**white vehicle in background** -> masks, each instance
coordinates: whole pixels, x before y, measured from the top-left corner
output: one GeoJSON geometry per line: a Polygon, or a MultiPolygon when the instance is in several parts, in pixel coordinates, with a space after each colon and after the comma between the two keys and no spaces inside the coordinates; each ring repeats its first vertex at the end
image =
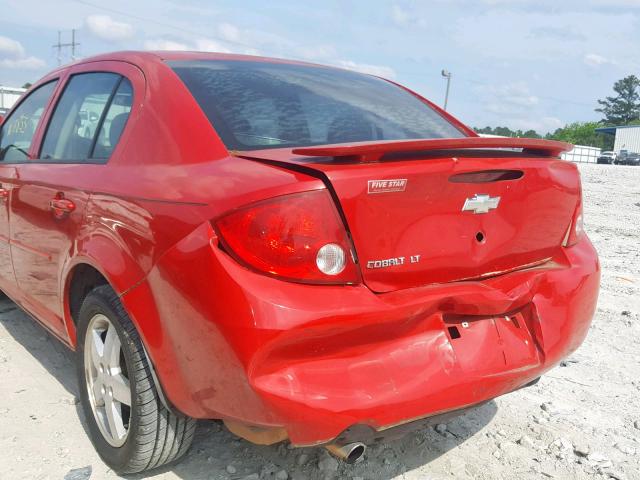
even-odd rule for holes
{"type": "Polygon", "coordinates": [[[0,85],[0,115],[6,115],[11,108],[18,100],[27,89],[22,88],[12,87],[8,87],[0,85]]]}
{"type": "Polygon", "coordinates": [[[617,155],[615,152],[609,151],[603,151],[598,158],[597,161],[598,164],[615,164],[617,159],[617,155]]]}

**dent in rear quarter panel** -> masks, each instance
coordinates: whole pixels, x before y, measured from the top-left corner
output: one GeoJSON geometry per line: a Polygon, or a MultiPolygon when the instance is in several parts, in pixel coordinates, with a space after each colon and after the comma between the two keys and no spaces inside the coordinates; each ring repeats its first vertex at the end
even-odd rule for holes
{"type": "MultiPolygon", "coordinates": [[[[234,324],[236,329],[253,329],[255,325],[245,324],[247,318],[254,318],[242,290],[224,279],[225,272],[217,268],[211,250],[212,229],[210,225],[202,225],[188,237],[184,239],[167,253],[149,275],[146,282],[126,296],[132,298],[147,297],[144,303],[151,302],[157,309],[158,319],[166,341],[157,346],[157,370],[169,398],[180,410],[192,416],[203,418],[219,418],[225,416],[255,420],[256,416],[268,411],[251,391],[238,353],[233,350],[227,338],[229,323],[234,324]],[[210,315],[211,309],[206,307],[213,302],[217,305],[215,316],[210,315]],[[209,405],[215,405],[216,409],[209,409],[209,405]],[[201,389],[193,389],[198,384],[201,389]]],[[[266,413],[258,419],[267,426],[276,420],[266,413]]],[[[256,336],[247,334],[247,340],[254,340],[256,336]]]]}
{"type": "Polygon", "coordinates": [[[112,273],[123,279],[117,286],[120,294],[142,279],[162,253],[199,225],[205,217],[202,206],[197,206],[159,201],[132,199],[104,194],[95,194],[91,197],[87,210],[87,237],[83,239],[86,244],[85,250],[104,247],[114,249],[114,257],[110,259],[112,273]],[[125,258],[130,258],[134,265],[127,265],[125,258]]]}
{"type": "MultiPolygon", "coordinates": [[[[166,248],[152,263],[153,267],[146,279],[121,298],[141,331],[168,397],[176,406],[189,415],[202,418],[220,417],[220,412],[200,408],[208,397],[222,398],[221,408],[230,410],[236,418],[244,418],[245,412],[266,411],[260,406],[254,405],[255,397],[249,392],[246,383],[238,382],[242,369],[235,352],[231,350],[220,329],[220,317],[210,316],[200,306],[209,303],[214,296],[224,304],[218,306],[227,313],[247,307],[241,290],[228,289],[229,282],[222,278],[226,273],[216,268],[211,259],[211,242],[214,235],[211,220],[230,210],[253,202],[280,195],[324,188],[322,182],[312,177],[271,166],[231,157],[210,163],[207,171],[191,168],[195,186],[193,191],[208,197],[211,202],[205,207],[182,206],[184,213],[195,210],[201,218],[201,223],[166,248]],[[194,363],[193,358],[202,358],[203,354],[215,356],[216,360],[211,364],[194,363]],[[188,384],[204,384],[211,387],[194,393],[188,384]]],[[[235,322],[252,314],[243,311],[229,317],[235,322]]],[[[270,424],[274,419],[265,416],[263,423],[270,424]]],[[[170,228],[173,223],[164,218],[164,225],[170,228]]]]}
{"type": "Polygon", "coordinates": [[[108,194],[92,194],[86,207],[86,218],[75,242],[75,254],[67,260],[62,278],[64,279],[64,308],[67,319],[67,329],[72,344],[75,344],[75,333],[70,316],[68,301],[68,293],[74,269],[78,264],[89,264],[101,273],[118,294],[122,294],[142,280],[163,251],[197,226],[202,220],[197,208],[185,209],[183,205],[176,204],[135,200],[108,194]]]}

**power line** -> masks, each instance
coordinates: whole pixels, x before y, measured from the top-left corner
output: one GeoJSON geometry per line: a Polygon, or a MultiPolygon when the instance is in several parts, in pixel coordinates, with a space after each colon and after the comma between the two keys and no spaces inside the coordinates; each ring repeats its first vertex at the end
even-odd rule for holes
{"type": "Polygon", "coordinates": [[[97,4],[84,0],[71,0],[74,2],[100,10],[137,20],[153,24],[191,35],[205,37],[232,45],[240,46],[246,48],[254,48],[254,46],[252,45],[237,41],[222,38],[214,36],[208,33],[194,31],[186,28],[145,17],[140,16],[97,4]]]}

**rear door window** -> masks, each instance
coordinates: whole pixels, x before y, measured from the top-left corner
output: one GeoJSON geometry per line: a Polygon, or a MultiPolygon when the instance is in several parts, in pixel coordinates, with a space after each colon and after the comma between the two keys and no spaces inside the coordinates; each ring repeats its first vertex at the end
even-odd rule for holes
{"type": "Polygon", "coordinates": [[[118,140],[131,107],[131,84],[119,74],[102,72],[78,74],[71,77],[55,109],[45,135],[40,155],[41,160],[53,162],[84,162],[94,157],[101,159],[108,158],[118,140]],[[125,115],[124,121],[120,116],[125,115]]]}
{"type": "Polygon", "coordinates": [[[118,143],[130,114],[133,102],[133,91],[131,83],[123,77],[110,104],[99,131],[92,157],[96,159],[108,159],[118,143]]]}
{"type": "Polygon", "coordinates": [[[52,95],[58,81],[52,81],[41,86],[32,92],[12,113],[9,118],[4,121],[0,130],[0,161],[7,163],[23,162],[28,160],[28,152],[31,146],[36,129],[43,113],[52,95]]]}

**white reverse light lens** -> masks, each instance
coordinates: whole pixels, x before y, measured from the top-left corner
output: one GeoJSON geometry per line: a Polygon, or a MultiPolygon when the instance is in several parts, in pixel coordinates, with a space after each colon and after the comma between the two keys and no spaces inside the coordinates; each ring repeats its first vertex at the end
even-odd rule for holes
{"type": "Polygon", "coordinates": [[[316,263],[320,271],[327,275],[337,275],[343,271],[346,265],[344,250],[337,244],[326,244],[317,252],[316,263]]]}

